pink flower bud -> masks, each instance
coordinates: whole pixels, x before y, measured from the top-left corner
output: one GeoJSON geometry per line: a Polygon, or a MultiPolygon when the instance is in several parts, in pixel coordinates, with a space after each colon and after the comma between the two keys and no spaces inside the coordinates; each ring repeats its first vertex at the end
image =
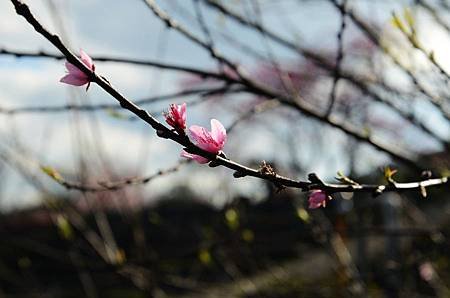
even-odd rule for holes
{"type": "Polygon", "coordinates": [[[322,190],[314,190],[310,193],[308,201],[310,210],[311,209],[315,209],[318,208],[322,206],[325,207],[326,205],[326,201],[329,196],[322,190]]]}
{"type": "Polygon", "coordinates": [[[168,112],[164,113],[165,121],[179,133],[184,135],[184,131],[186,128],[186,103],[181,104],[183,105],[170,104],[168,112]]]}
{"type": "MultiPolygon", "coordinates": [[[[62,78],[61,77],[60,82],[76,86],[82,86],[86,84],[88,84],[87,89],[89,86],[90,81],[89,77],[74,65],[66,61],[65,65],[68,73],[62,78]]],[[[80,50],[80,54],[82,62],[87,66],[90,70],[95,71],[95,66],[90,56],[86,54],[83,50],[80,50]]]]}

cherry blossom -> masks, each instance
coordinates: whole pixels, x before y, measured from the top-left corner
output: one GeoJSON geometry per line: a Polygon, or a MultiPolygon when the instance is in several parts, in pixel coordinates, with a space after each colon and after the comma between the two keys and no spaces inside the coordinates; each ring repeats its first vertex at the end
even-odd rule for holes
{"type": "Polygon", "coordinates": [[[165,121],[179,133],[184,135],[184,131],[186,128],[186,103],[181,104],[183,105],[170,104],[168,112],[164,113],[165,121]]]}
{"type": "MultiPolygon", "coordinates": [[[[216,119],[211,119],[211,131],[209,131],[205,128],[197,125],[192,125],[189,129],[191,138],[192,138],[198,147],[206,151],[216,154],[224,147],[227,138],[226,131],[223,125],[216,119]]],[[[181,154],[182,157],[190,158],[195,160],[200,163],[207,163],[209,160],[201,156],[189,153],[183,150],[181,154]]]]}
{"type": "Polygon", "coordinates": [[[328,195],[322,190],[313,190],[309,196],[308,203],[309,201],[309,207],[310,209],[314,209],[318,208],[322,206],[325,207],[326,205],[326,201],[328,197],[328,195]]]}
{"type": "MultiPolygon", "coordinates": [[[[72,64],[66,61],[65,65],[68,73],[64,77],[60,79],[60,82],[75,86],[82,86],[88,84],[86,91],[89,87],[90,81],[89,76],[82,72],[79,68],[72,64]]],[[[80,57],[82,61],[90,70],[95,71],[95,66],[90,56],[88,55],[81,49],[80,52],[80,57]]]]}

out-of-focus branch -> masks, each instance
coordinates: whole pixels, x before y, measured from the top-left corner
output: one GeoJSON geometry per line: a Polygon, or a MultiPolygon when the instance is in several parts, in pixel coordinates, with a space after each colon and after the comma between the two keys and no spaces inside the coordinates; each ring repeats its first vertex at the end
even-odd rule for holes
{"type": "MultiPolygon", "coordinates": [[[[402,70],[403,70],[417,88],[419,92],[423,94],[442,114],[450,122],[450,114],[445,108],[442,103],[443,100],[432,94],[421,84],[419,80],[413,72],[407,66],[403,64],[397,56],[393,53],[391,49],[384,45],[383,45],[377,32],[351,9],[347,9],[347,14],[356,26],[380,49],[402,70]]],[[[343,9],[342,5],[338,3],[334,0],[329,0],[339,9],[343,9]]]]}
{"type": "MultiPolygon", "coordinates": [[[[97,234],[96,232],[89,228],[82,216],[75,210],[71,208],[66,208],[66,214],[69,219],[71,224],[79,230],[83,235],[87,241],[103,260],[108,261],[109,259],[106,252],[106,249],[102,240],[97,234]]],[[[0,159],[9,164],[25,179],[30,182],[30,184],[43,193],[49,195],[48,191],[40,179],[38,179],[38,176],[31,172],[23,160],[20,159],[17,152],[12,153],[11,150],[6,150],[6,148],[1,148],[0,155],[0,159]]]]}
{"type": "Polygon", "coordinates": [[[212,58],[216,59],[218,62],[222,63],[227,66],[232,70],[243,80],[242,71],[240,70],[238,65],[225,58],[214,48],[212,43],[205,42],[175,21],[171,18],[163,11],[157,6],[154,0],[142,0],[148,6],[153,13],[153,14],[161,20],[166,24],[168,28],[171,28],[182,34],[184,36],[207,51],[208,51],[212,58]]]}
{"type": "MultiPolygon", "coordinates": [[[[208,51],[215,54],[212,56],[233,69],[239,77],[242,84],[248,87],[250,91],[263,96],[269,99],[277,99],[282,103],[308,116],[339,129],[347,134],[352,136],[360,141],[368,143],[380,150],[403,162],[412,168],[416,169],[420,168],[415,161],[413,157],[406,157],[406,152],[399,152],[394,149],[387,146],[376,141],[366,134],[362,132],[348,123],[340,123],[333,118],[326,115],[322,115],[310,107],[302,103],[299,98],[293,98],[277,92],[251,79],[235,64],[208,46],[208,44],[202,41],[192,33],[173,20],[157,6],[153,0],[142,0],[147,4],[154,14],[169,26],[192,41],[208,51]]],[[[215,6],[219,5],[224,10],[227,15],[232,16],[245,23],[259,30],[265,30],[265,35],[269,37],[275,34],[269,32],[259,25],[248,21],[237,15],[229,11],[215,2],[213,2],[215,6]]],[[[364,93],[371,93],[369,88],[365,85],[360,87],[364,93]]],[[[289,43],[295,50],[297,47],[289,43]]],[[[382,100],[379,96],[375,98],[382,100]]],[[[209,4],[210,0],[205,0],[209,4]]]]}
{"type": "MultiPolygon", "coordinates": [[[[132,64],[142,66],[148,66],[157,68],[170,70],[183,72],[193,74],[201,77],[208,78],[212,78],[230,82],[231,83],[236,83],[236,81],[226,75],[190,67],[181,66],[177,64],[162,63],[155,61],[145,60],[126,58],[110,57],[104,56],[93,56],[92,59],[97,62],[114,62],[119,63],[132,64]]],[[[66,55],[61,55],[50,53],[43,51],[36,52],[18,51],[13,51],[9,50],[2,48],[4,49],[0,49],[0,55],[7,55],[14,56],[18,58],[24,57],[31,58],[50,58],[60,60],[66,59],[66,55]]]]}
{"type": "MultiPolygon", "coordinates": [[[[423,53],[431,64],[435,66],[435,67],[440,73],[443,76],[446,83],[448,85],[450,81],[450,73],[446,71],[443,67],[436,59],[433,51],[428,51],[418,39],[414,31],[410,32],[407,32],[405,27],[403,26],[398,26],[400,30],[409,41],[411,46],[416,49],[423,53]]],[[[397,18],[397,17],[394,13],[394,17],[397,18]]]]}
{"type": "MultiPolygon", "coordinates": [[[[204,0],[208,5],[248,28],[264,33],[264,35],[276,42],[292,50],[309,59],[320,67],[332,73],[335,72],[336,66],[329,60],[317,53],[305,48],[303,48],[271,31],[267,28],[255,22],[248,20],[239,14],[232,11],[223,5],[213,0],[204,0]]],[[[340,69],[339,74],[339,78],[349,81],[351,83],[363,93],[372,96],[374,100],[384,104],[400,115],[401,117],[422,130],[443,144],[448,148],[450,148],[450,144],[448,140],[445,140],[418,120],[417,120],[413,114],[397,108],[392,102],[386,100],[371,89],[369,83],[374,80],[367,78],[362,79],[347,71],[340,69]]],[[[322,117],[321,121],[326,122],[328,117],[322,117]]]]}
{"type": "Polygon", "coordinates": [[[341,17],[341,25],[337,35],[337,49],[336,62],[334,74],[333,83],[330,96],[330,102],[326,113],[329,115],[332,113],[333,108],[336,101],[336,96],[338,83],[340,78],[341,66],[344,58],[343,45],[343,37],[346,26],[346,17],[347,13],[346,10],[347,0],[343,0],[342,7],[340,11],[341,17]]]}
{"type": "Polygon", "coordinates": [[[42,167],[45,172],[54,180],[62,186],[69,190],[78,190],[84,192],[98,192],[113,191],[121,189],[128,186],[147,184],[157,178],[163,176],[173,173],[179,170],[182,165],[186,164],[191,160],[183,160],[176,165],[167,169],[159,170],[155,173],[151,175],[143,177],[131,178],[126,179],[117,181],[99,181],[96,183],[100,186],[92,186],[83,184],[78,182],[74,182],[66,180],[58,173],[52,169],[46,167],[42,167]]]}
{"type": "Polygon", "coordinates": [[[269,110],[274,109],[280,106],[280,102],[276,100],[272,100],[270,101],[265,101],[252,107],[252,108],[244,113],[243,113],[236,119],[227,127],[227,132],[228,134],[241,122],[247,119],[256,114],[259,114],[269,110]]]}
{"type": "MultiPolygon", "coordinates": [[[[79,105],[67,104],[68,105],[56,106],[29,106],[14,108],[10,108],[0,107],[0,114],[12,115],[30,113],[53,113],[73,111],[90,112],[101,110],[117,110],[123,108],[116,104],[79,105]]],[[[201,97],[206,97],[216,95],[233,93],[244,92],[245,88],[244,87],[234,88],[228,86],[219,87],[201,88],[184,90],[169,94],[155,96],[135,101],[136,104],[141,105],[149,104],[161,101],[189,95],[197,95],[201,97]]]]}
{"type": "Polygon", "coordinates": [[[447,32],[448,33],[450,33],[450,26],[442,19],[441,15],[438,14],[436,9],[433,8],[429,3],[424,0],[416,0],[416,3],[427,11],[439,25],[443,27],[447,32]]]}

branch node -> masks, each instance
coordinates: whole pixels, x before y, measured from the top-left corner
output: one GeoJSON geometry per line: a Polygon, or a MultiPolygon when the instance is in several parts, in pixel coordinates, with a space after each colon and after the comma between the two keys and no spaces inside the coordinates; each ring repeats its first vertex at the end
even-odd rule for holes
{"type": "Polygon", "coordinates": [[[324,183],[315,173],[312,173],[308,174],[308,180],[314,184],[323,185],[324,185],[324,183]]]}
{"type": "Polygon", "coordinates": [[[218,161],[213,160],[212,161],[208,163],[209,167],[217,167],[221,165],[217,162],[218,161]]]}
{"type": "Polygon", "coordinates": [[[420,191],[421,195],[423,198],[427,198],[427,194],[426,187],[422,184],[420,184],[420,191]]]}
{"type": "Polygon", "coordinates": [[[223,151],[219,151],[218,156],[225,159],[229,159],[228,158],[224,152],[223,151]]]}
{"type": "Polygon", "coordinates": [[[164,130],[156,130],[156,134],[160,137],[163,138],[168,139],[170,136],[168,132],[164,130]]]}
{"type": "Polygon", "coordinates": [[[267,164],[265,160],[263,160],[261,165],[260,166],[259,170],[258,170],[262,175],[267,176],[275,177],[276,175],[276,173],[274,169],[271,165],[267,164]]]}
{"type": "Polygon", "coordinates": [[[377,197],[383,193],[386,188],[386,186],[382,185],[381,185],[377,187],[373,194],[373,197],[377,197]]]}
{"type": "Polygon", "coordinates": [[[430,179],[432,176],[432,172],[429,170],[425,170],[421,173],[421,177],[424,179],[430,179]]]}

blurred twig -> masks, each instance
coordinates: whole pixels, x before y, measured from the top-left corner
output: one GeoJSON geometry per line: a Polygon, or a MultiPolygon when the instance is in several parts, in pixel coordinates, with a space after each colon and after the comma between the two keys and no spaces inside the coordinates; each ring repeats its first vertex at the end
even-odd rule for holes
{"type": "MultiPolygon", "coordinates": [[[[53,113],[73,111],[92,112],[100,110],[116,110],[123,109],[120,105],[114,104],[79,105],[69,104],[61,106],[31,106],[11,108],[0,107],[0,113],[11,115],[30,113],[53,113]]],[[[201,97],[205,97],[223,94],[244,92],[246,88],[233,88],[230,86],[222,86],[218,87],[209,87],[183,90],[169,94],[160,95],[138,100],[134,102],[139,105],[144,105],[179,97],[191,95],[197,95],[201,97]]]]}
{"type": "Polygon", "coordinates": [[[344,48],[343,50],[344,44],[343,42],[344,38],[344,32],[346,28],[346,20],[347,14],[346,10],[347,0],[343,0],[342,5],[342,9],[340,9],[341,25],[337,35],[337,50],[333,83],[330,95],[330,100],[328,108],[326,114],[329,115],[332,113],[333,107],[335,103],[337,94],[337,88],[340,77],[341,67],[344,57],[344,48]]]}
{"type": "Polygon", "coordinates": [[[176,165],[172,167],[162,170],[157,171],[156,173],[148,176],[142,177],[130,178],[122,180],[111,182],[113,181],[98,181],[97,184],[101,186],[91,186],[81,183],[77,182],[73,182],[66,180],[58,173],[54,169],[44,167],[44,171],[55,181],[64,187],[69,190],[77,190],[85,192],[101,192],[118,190],[128,186],[145,184],[150,182],[156,178],[178,171],[181,166],[188,163],[191,160],[183,160],[176,165]]]}

